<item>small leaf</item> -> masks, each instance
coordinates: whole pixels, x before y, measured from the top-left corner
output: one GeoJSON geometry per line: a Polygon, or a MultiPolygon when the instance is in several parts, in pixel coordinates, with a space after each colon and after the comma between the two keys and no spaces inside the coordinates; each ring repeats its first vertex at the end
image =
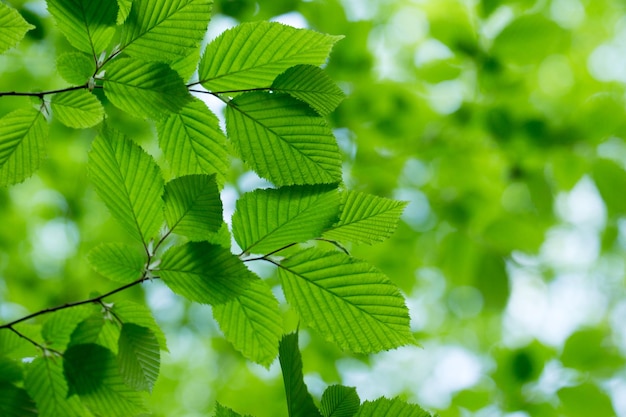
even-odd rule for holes
{"type": "Polygon", "coordinates": [[[338,146],[332,132],[323,119],[305,104],[287,95],[253,92],[244,94],[230,101],[226,111],[226,122],[229,135],[244,161],[261,176],[268,179],[278,186],[329,183],[341,182],[341,157],[338,146]]]}
{"type": "Polygon", "coordinates": [[[104,117],[104,110],[98,98],[87,90],[76,90],[67,92],[54,94],[51,103],[51,107],[55,117],[62,123],[67,126],[73,128],[86,128],[94,126],[102,121],[104,117]]]}
{"type": "Polygon", "coordinates": [[[35,404],[24,389],[19,388],[12,384],[4,382],[0,382],[0,415],[3,417],[37,417],[38,413],[35,404]]]}
{"type": "Polygon", "coordinates": [[[56,64],[58,72],[65,81],[75,85],[84,85],[93,76],[96,69],[96,64],[94,59],[83,53],[77,52],[68,52],[60,55],[57,58],[56,64]]]}
{"type": "Polygon", "coordinates": [[[190,175],[188,176],[178,177],[166,184],[163,198],[165,205],[165,218],[170,230],[193,241],[205,240],[220,229],[223,222],[222,215],[222,205],[215,177],[207,175],[190,175]]]}
{"type": "Polygon", "coordinates": [[[179,112],[188,103],[193,99],[180,76],[166,64],[157,62],[151,62],[128,58],[117,59],[106,66],[106,75],[104,79],[104,91],[108,99],[117,107],[135,116],[157,120],[164,118],[170,114],[179,112]]]}
{"type": "Polygon", "coordinates": [[[159,169],[154,160],[137,145],[120,133],[110,129],[103,131],[104,136],[99,136],[94,140],[89,156],[89,170],[94,187],[113,215],[131,235],[146,245],[157,232],[163,223],[163,214],[160,202],[163,191],[163,180],[159,169]]]}
{"type": "Polygon", "coordinates": [[[430,414],[417,405],[407,403],[398,398],[390,399],[384,398],[380,398],[374,401],[365,401],[362,405],[355,417],[376,417],[383,416],[406,417],[434,417],[430,414]]]}
{"type": "Polygon", "coordinates": [[[176,293],[183,296],[192,301],[215,305],[227,302],[233,298],[243,294],[255,277],[245,266],[239,258],[233,255],[225,248],[204,242],[190,242],[180,246],[172,248],[163,255],[159,273],[162,280],[176,293]]]}
{"type": "Polygon", "coordinates": [[[328,387],[322,395],[321,404],[321,411],[324,417],[353,417],[360,407],[360,400],[355,388],[338,385],[333,385],[328,387]]]}
{"type": "Polygon", "coordinates": [[[38,168],[45,155],[44,143],[48,133],[48,126],[42,113],[33,108],[16,110],[6,115],[0,119],[0,186],[18,183],[31,176],[38,168]]]}
{"type": "Polygon", "coordinates": [[[129,323],[123,323],[118,343],[119,349],[118,361],[120,373],[128,385],[136,390],[147,390],[151,392],[159,373],[160,361],[160,357],[159,344],[154,334],[149,328],[129,323]]]}
{"type": "Polygon", "coordinates": [[[279,312],[278,303],[268,286],[261,279],[254,279],[244,293],[213,307],[213,314],[225,336],[246,358],[268,367],[278,354],[278,346],[282,330],[282,318],[279,312]]]}
{"type": "Polygon", "coordinates": [[[3,3],[0,3],[0,54],[17,45],[23,38],[28,31],[35,28],[35,27],[26,22],[19,12],[3,3]]]}
{"type": "Polygon", "coordinates": [[[290,67],[300,64],[320,65],[325,62],[332,47],[341,37],[328,35],[305,29],[298,29],[275,22],[260,21],[241,24],[224,32],[207,46],[199,64],[199,78],[203,86],[211,91],[244,90],[254,88],[269,87],[276,76],[290,67]]]}
{"type": "Polygon", "coordinates": [[[217,403],[216,408],[215,416],[213,417],[252,417],[248,415],[244,416],[240,415],[242,414],[237,413],[231,409],[223,406],[219,403],[217,403]]]}
{"type": "Polygon", "coordinates": [[[267,253],[278,249],[292,243],[300,243],[320,236],[323,229],[336,221],[339,208],[339,195],[334,185],[320,185],[316,186],[295,186],[258,190],[245,194],[237,201],[236,210],[233,216],[233,235],[245,253],[267,253]]]}
{"type": "Polygon", "coordinates": [[[76,306],[76,307],[60,310],[53,313],[46,320],[43,324],[41,333],[47,347],[61,351],[65,350],[70,341],[71,337],[78,325],[89,317],[93,311],[85,306],[76,306]]]}
{"type": "Polygon", "coordinates": [[[150,329],[154,334],[157,339],[162,350],[167,350],[165,335],[156,322],[149,308],[144,305],[125,300],[114,302],[111,312],[124,323],[130,323],[150,329]]]}
{"type": "Polygon", "coordinates": [[[279,357],[287,400],[288,413],[289,417],[322,417],[319,410],[316,407],[304,381],[302,369],[302,360],[298,345],[298,333],[292,333],[284,336],[280,343],[279,352],[279,357]]]}
{"type": "Polygon", "coordinates": [[[272,84],[272,90],[277,92],[286,93],[308,104],[321,115],[329,115],[341,102],[345,95],[326,73],[324,70],[319,67],[311,65],[298,65],[288,69],[277,77],[272,84]]]}
{"type": "Polygon", "coordinates": [[[371,244],[382,241],[390,237],[395,231],[399,217],[407,203],[358,192],[349,191],[342,194],[342,208],[339,222],[323,233],[323,237],[344,242],[350,242],[358,244],[371,244]]]}
{"type": "Polygon", "coordinates": [[[89,252],[88,257],[89,262],[94,270],[113,281],[123,283],[130,283],[140,278],[144,270],[147,256],[134,246],[118,243],[103,243],[94,248],[89,252]]]}

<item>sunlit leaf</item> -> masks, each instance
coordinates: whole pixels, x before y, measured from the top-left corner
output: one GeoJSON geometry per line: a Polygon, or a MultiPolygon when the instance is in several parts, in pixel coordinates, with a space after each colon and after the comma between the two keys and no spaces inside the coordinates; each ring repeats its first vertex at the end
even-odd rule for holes
{"type": "Polygon", "coordinates": [[[248,415],[244,416],[238,413],[237,413],[231,409],[223,406],[219,403],[217,403],[214,417],[252,417],[248,415]]]}
{"type": "Polygon", "coordinates": [[[134,246],[118,243],[102,243],[90,251],[88,255],[89,262],[96,271],[115,282],[128,283],[135,281],[141,277],[145,267],[146,259],[146,254],[134,246]]]}
{"type": "Polygon", "coordinates": [[[124,323],[130,324],[130,323],[150,329],[155,335],[162,350],[167,350],[166,340],[163,332],[156,322],[150,309],[144,305],[135,303],[127,300],[119,300],[121,301],[116,301],[111,309],[112,313],[124,323]]]}
{"type": "Polygon", "coordinates": [[[79,85],[84,85],[93,76],[96,69],[96,64],[94,59],[83,53],[77,52],[67,52],[58,56],[56,63],[57,70],[63,79],[72,84],[79,85]]]}
{"type": "Polygon", "coordinates": [[[352,417],[358,411],[360,404],[360,400],[355,388],[338,385],[332,385],[325,390],[322,396],[320,409],[324,417],[352,417]]]}
{"type": "Polygon", "coordinates": [[[29,30],[34,29],[34,27],[24,20],[17,10],[14,9],[3,3],[0,3],[0,54],[17,45],[29,30]]]}
{"type": "Polygon", "coordinates": [[[433,416],[417,405],[405,402],[398,398],[390,399],[384,398],[380,398],[374,401],[365,401],[361,406],[355,417],[376,417],[383,416],[406,417],[431,417],[433,416]]]}
{"type": "Polygon", "coordinates": [[[154,334],[149,328],[130,323],[123,323],[119,339],[119,347],[118,360],[120,373],[128,385],[136,390],[147,390],[151,392],[159,373],[160,363],[160,355],[159,344],[154,334]]]}
{"type": "Polygon", "coordinates": [[[103,120],[104,116],[104,110],[102,105],[96,96],[86,90],[75,90],[67,92],[55,94],[51,101],[51,107],[55,118],[68,127],[77,128],[86,128],[94,126],[103,120]]]}
{"type": "Polygon", "coordinates": [[[123,24],[126,20],[130,12],[134,0],[117,0],[118,6],[118,12],[116,22],[119,25],[123,24]]]}
{"type": "Polygon", "coordinates": [[[67,346],[73,333],[78,325],[85,320],[92,314],[92,310],[84,306],[78,306],[57,311],[50,315],[43,324],[41,333],[47,346],[53,349],[63,351],[67,346]]]}
{"type": "Polygon", "coordinates": [[[38,413],[35,404],[24,389],[16,387],[15,385],[5,382],[0,382],[0,414],[4,417],[37,417],[38,413]]]}

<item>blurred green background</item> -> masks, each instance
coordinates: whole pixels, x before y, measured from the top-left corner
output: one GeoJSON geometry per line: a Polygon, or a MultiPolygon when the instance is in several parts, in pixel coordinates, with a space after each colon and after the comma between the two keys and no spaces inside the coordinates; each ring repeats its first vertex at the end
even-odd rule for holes
{"type": "MultiPolygon", "coordinates": [[[[405,292],[412,317],[412,327],[421,345],[368,356],[349,356],[305,329],[301,333],[305,380],[318,399],[326,385],[337,383],[356,387],[362,400],[397,395],[446,417],[626,416],[626,128],[624,109],[626,74],[626,3],[621,0],[216,0],[206,41],[241,21],[270,19],[346,37],[334,49],[326,70],[350,96],[330,118],[344,155],[344,179],[348,187],[410,202],[393,239],[373,247],[352,249],[352,253],[378,266],[405,292]]],[[[123,239],[124,233],[110,217],[87,179],[85,158],[95,131],[74,131],[52,121],[47,161],[33,178],[0,193],[0,319],[1,323],[44,308],[86,298],[91,292],[111,290],[115,286],[90,270],[84,255],[98,243],[123,239]]],[[[287,415],[278,363],[267,369],[248,363],[223,340],[207,306],[188,303],[170,293],[160,282],[153,282],[118,295],[115,299],[147,300],[167,336],[169,352],[163,355],[162,373],[149,402],[155,416],[210,416],[216,400],[236,411],[262,417],[287,415]]],[[[37,91],[67,86],[55,72],[55,55],[70,48],[49,17],[43,1],[9,1],[36,27],[18,47],[0,56],[0,91],[37,91]]],[[[228,216],[238,195],[264,183],[235,161],[223,197],[228,216]]],[[[153,125],[126,117],[106,103],[108,114],[158,159],[153,125]]],[[[29,103],[27,98],[2,97],[0,115],[29,103]]],[[[257,270],[271,281],[273,270],[257,270]]]]}

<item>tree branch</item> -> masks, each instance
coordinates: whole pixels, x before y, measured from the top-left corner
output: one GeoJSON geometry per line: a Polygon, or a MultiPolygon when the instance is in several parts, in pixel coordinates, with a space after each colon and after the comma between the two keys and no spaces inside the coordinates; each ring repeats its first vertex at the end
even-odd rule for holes
{"type": "Polygon", "coordinates": [[[39,92],[14,92],[16,91],[8,92],[0,92],[0,97],[9,96],[23,96],[38,97],[41,99],[46,95],[67,92],[81,89],[85,89],[89,87],[87,83],[80,86],[76,86],[68,87],[61,89],[51,90],[39,92]]]}

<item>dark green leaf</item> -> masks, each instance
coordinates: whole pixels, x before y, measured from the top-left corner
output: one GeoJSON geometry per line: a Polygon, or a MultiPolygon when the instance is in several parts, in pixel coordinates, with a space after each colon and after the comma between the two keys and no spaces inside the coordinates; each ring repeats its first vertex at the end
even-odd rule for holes
{"type": "MultiPolygon", "coordinates": [[[[0,383],[13,383],[18,382],[23,380],[23,374],[22,363],[16,360],[10,359],[4,356],[0,356],[0,383]]],[[[0,348],[0,352],[4,352],[1,350],[0,348]]]]}
{"type": "Polygon", "coordinates": [[[35,404],[24,389],[19,388],[12,384],[4,382],[0,382],[0,415],[3,417],[37,417],[38,413],[35,404]]]}
{"type": "Polygon", "coordinates": [[[355,388],[338,385],[332,385],[326,389],[322,396],[320,409],[324,417],[353,417],[360,407],[360,400],[355,388]]]}
{"type": "Polygon", "coordinates": [[[115,302],[111,310],[111,312],[124,323],[131,323],[148,328],[154,333],[162,350],[167,350],[166,340],[162,331],[156,322],[149,308],[141,304],[134,303],[126,300],[123,300],[115,302]]]}
{"type": "Polygon", "coordinates": [[[60,310],[51,314],[43,324],[41,333],[46,345],[51,348],[61,351],[65,350],[70,341],[71,336],[79,324],[88,318],[92,314],[93,310],[85,306],[76,306],[76,307],[60,310]]]}

